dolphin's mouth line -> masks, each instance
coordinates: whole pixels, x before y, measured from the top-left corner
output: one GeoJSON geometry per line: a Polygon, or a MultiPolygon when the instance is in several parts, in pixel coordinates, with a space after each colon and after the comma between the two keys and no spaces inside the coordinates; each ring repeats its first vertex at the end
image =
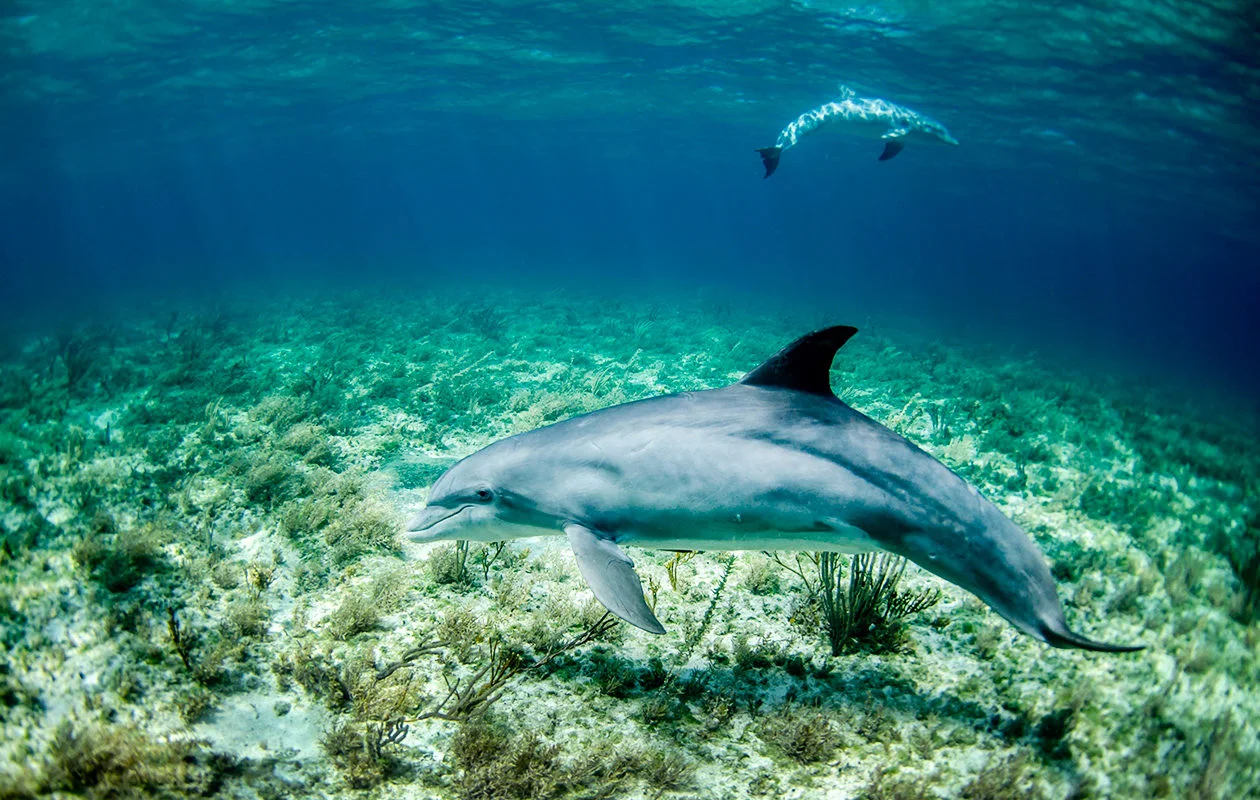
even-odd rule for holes
{"type": "MultiPolygon", "coordinates": [[[[463,505],[433,520],[426,520],[422,527],[410,528],[405,533],[422,533],[431,529],[436,526],[453,518],[471,507],[467,505],[463,505]]],[[[421,512],[422,514],[431,510],[433,507],[426,506],[421,512]]]]}

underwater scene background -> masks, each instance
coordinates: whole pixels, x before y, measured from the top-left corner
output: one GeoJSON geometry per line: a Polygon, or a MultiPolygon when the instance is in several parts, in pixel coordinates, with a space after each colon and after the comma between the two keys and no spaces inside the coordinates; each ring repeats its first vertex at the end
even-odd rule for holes
{"type": "Polygon", "coordinates": [[[1260,11],[1252,2],[549,2],[6,0],[0,17],[0,796],[544,798],[1227,798],[1260,796],[1260,422],[1257,418],[1260,11]],[[1103,641],[1148,645],[1133,655],[1056,650],[1021,634],[972,595],[912,565],[838,559],[840,597],[857,597],[862,569],[900,578],[873,612],[835,636],[819,589],[828,565],[813,554],[630,552],[667,634],[655,637],[603,616],[562,537],[497,544],[406,544],[398,533],[447,466],[501,437],[640,397],[726,386],[805,331],[840,322],[860,327],[831,372],[838,396],[944,461],[1032,535],[1047,557],[1074,630],[1103,641]],[[956,148],[915,147],[879,163],[879,141],[814,134],[766,181],[757,155],[795,115],[833,98],[842,83],[934,116],[961,142],[956,148]]]}

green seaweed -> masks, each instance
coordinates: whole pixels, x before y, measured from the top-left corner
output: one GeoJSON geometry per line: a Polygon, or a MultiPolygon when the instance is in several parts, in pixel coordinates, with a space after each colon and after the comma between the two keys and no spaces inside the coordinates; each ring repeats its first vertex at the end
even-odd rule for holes
{"type": "Polygon", "coordinates": [[[896,652],[906,647],[907,642],[904,619],[933,607],[941,600],[939,589],[915,590],[902,590],[898,588],[907,563],[905,559],[887,554],[856,555],[850,561],[847,588],[840,581],[841,556],[834,553],[820,553],[818,557],[818,596],[833,656],[852,650],[862,650],[874,653],[896,652]]]}
{"type": "Polygon", "coordinates": [[[383,722],[358,722],[342,720],[333,723],[320,740],[320,747],[350,788],[357,789],[369,789],[388,779],[391,775],[400,770],[400,762],[393,754],[405,739],[410,728],[398,718],[383,722]]]}
{"type": "MultiPolygon", "coordinates": [[[[729,383],[802,329],[801,318],[697,302],[685,307],[617,297],[594,316],[571,300],[513,293],[469,300],[494,309],[483,322],[458,319],[459,303],[437,293],[413,298],[404,314],[389,297],[307,298],[147,313],[71,332],[88,344],[72,379],[51,331],[5,350],[0,371],[0,708],[4,796],[72,791],[102,797],[245,791],[246,782],[289,796],[350,791],[352,785],[451,798],[470,791],[592,797],[708,791],[697,784],[721,752],[732,798],[791,790],[832,794],[867,774],[866,797],[1089,796],[1242,796],[1256,777],[1257,626],[1256,424],[1244,414],[1206,419],[1202,408],[1031,360],[1013,361],[1009,349],[929,341],[872,324],[840,354],[834,383],[849,402],[945,460],[1021,523],[1047,552],[1072,622],[1148,642],[1147,654],[1121,658],[1051,652],[952,587],[927,576],[947,608],[908,641],[882,617],[849,626],[838,655],[830,655],[818,563],[804,556],[632,553],[666,635],[652,638],[623,625],[605,623],[562,545],[400,545],[400,523],[446,466],[493,439],[620,401],[729,383]],[[289,710],[276,724],[301,726],[317,705],[326,747],[310,749],[317,734],[268,741],[268,755],[251,763],[177,745],[230,723],[242,702],[289,710]],[[525,767],[502,788],[470,758],[468,783],[454,765],[454,733],[489,721],[525,767]],[[45,752],[53,741],[99,769],[45,769],[45,752]],[[49,710],[80,708],[61,740],[49,710]],[[155,773],[127,764],[127,753],[153,754],[155,773]],[[1063,685],[1110,687],[1081,701],[1063,685]],[[1150,654],[1166,653],[1175,673],[1167,676],[1150,654]]],[[[846,604],[852,572],[836,574],[846,604]]]]}
{"type": "Polygon", "coordinates": [[[162,548],[165,536],[157,527],[145,526],[137,529],[128,529],[113,535],[90,533],[76,543],[73,552],[75,563],[93,579],[113,594],[126,592],[135,587],[148,576],[164,568],[166,563],[162,548]]]}
{"type": "Polygon", "coordinates": [[[928,790],[932,782],[917,776],[900,775],[892,777],[882,766],[875,770],[870,781],[856,796],[857,800],[931,800],[940,796],[928,790]]]}
{"type": "Polygon", "coordinates": [[[986,765],[981,772],[963,786],[959,796],[965,800],[1039,800],[1045,797],[1044,792],[1029,771],[1029,762],[1026,755],[1020,754],[1007,758],[993,757],[986,765]]]}
{"type": "MultiPolygon", "coordinates": [[[[212,755],[201,742],[171,738],[163,739],[153,738],[133,726],[67,720],[59,725],[40,764],[20,780],[31,796],[53,792],[66,792],[91,798],[130,798],[151,797],[168,798],[209,795],[221,784],[223,771],[230,766],[225,759],[212,755]]],[[[22,796],[10,789],[11,796],[22,796]]]]}
{"type": "Polygon", "coordinates": [[[791,708],[782,710],[777,716],[768,719],[762,723],[759,733],[762,739],[772,744],[787,757],[801,764],[811,764],[831,759],[840,744],[835,724],[821,712],[791,708]]]}

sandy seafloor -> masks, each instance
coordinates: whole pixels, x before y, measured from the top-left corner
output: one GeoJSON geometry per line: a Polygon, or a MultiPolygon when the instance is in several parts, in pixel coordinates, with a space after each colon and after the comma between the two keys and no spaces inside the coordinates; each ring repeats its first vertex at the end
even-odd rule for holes
{"type": "Polygon", "coordinates": [[[701,296],[657,303],[507,292],[476,296],[314,296],[293,300],[225,300],[210,306],[149,304],[125,316],[10,339],[0,364],[0,798],[66,792],[98,797],[155,796],[470,798],[553,797],[702,798],[1260,797],[1260,639],[1257,420],[1125,381],[1086,377],[1010,349],[943,343],[884,324],[869,323],[838,357],[832,383],[845,401],[913,440],[962,474],[1033,535],[1052,562],[1072,627],[1098,640],[1150,645],[1129,656],[1055,650],[1015,631],[973,597],[911,566],[906,585],[944,590],[939,605],[911,619],[902,652],[832,656],[797,577],[757,553],[724,554],[702,554],[666,570],[672,554],[632,550],[669,633],[657,638],[623,625],[538,667],[536,663],[599,616],[562,539],[519,541],[500,551],[473,544],[461,576],[452,544],[404,545],[396,533],[444,466],[499,437],[633,398],[726,385],[802,332],[831,320],[817,314],[767,313],[701,296]],[[471,720],[429,718],[453,684],[467,695],[493,664],[509,676],[471,720]]]}

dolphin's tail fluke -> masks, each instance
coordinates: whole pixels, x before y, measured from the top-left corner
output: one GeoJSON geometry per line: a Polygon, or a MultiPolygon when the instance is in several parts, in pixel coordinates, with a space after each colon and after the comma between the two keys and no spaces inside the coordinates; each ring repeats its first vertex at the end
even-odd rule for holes
{"type": "Polygon", "coordinates": [[[780,146],[772,146],[774,147],[760,148],[755,151],[760,155],[766,171],[762,179],[770,177],[774,173],[778,166],[782,150],[780,146]]]}
{"type": "Polygon", "coordinates": [[[1055,631],[1049,626],[1043,626],[1040,632],[1044,641],[1054,647],[1061,648],[1071,648],[1102,652],[1131,652],[1144,649],[1145,645],[1116,645],[1097,642],[1072,632],[1065,625],[1055,631]]]}

